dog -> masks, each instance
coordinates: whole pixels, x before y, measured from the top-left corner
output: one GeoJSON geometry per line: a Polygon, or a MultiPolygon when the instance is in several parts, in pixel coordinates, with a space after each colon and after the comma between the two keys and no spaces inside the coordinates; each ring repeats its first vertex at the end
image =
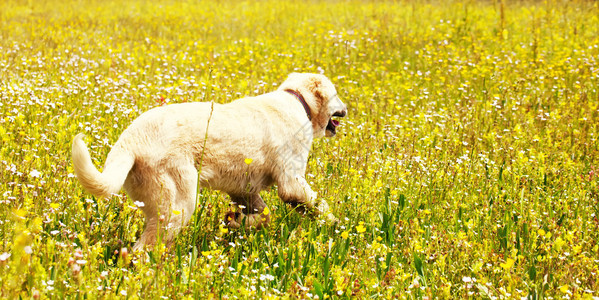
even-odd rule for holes
{"type": "Polygon", "coordinates": [[[190,219],[196,207],[197,187],[215,189],[227,193],[240,211],[227,213],[225,221],[231,229],[243,226],[259,228],[270,222],[269,210],[258,193],[274,184],[278,186],[278,195],[281,200],[312,216],[320,216],[328,220],[335,220],[325,200],[317,201],[317,195],[310,187],[304,177],[307,161],[313,138],[335,136],[339,121],[332,118],[347,116],[347,107],[339,98],[332,82],[324,75],[305,73],[291,73],[276,91],[253,97],[242,98],[226,104],[210,102],[183,103],[156,107],[142,114],[125,129],[107,156],[103,172],[99,172],[93,164],[82,133],[75,135],[72,146],[72,158],[75,174],[84,189],[98,197],[108,197],[124,188],[133,201],[139,202],[146,219],[144,231],[134,246],[133,251],[155,244],[159,230],[165,230],[164,240],[169,243],[190,219]]]}

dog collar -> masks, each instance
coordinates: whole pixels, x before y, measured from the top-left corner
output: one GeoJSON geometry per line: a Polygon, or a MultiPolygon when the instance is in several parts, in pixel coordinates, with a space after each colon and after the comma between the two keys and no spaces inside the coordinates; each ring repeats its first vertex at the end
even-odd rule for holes
{"type": "Polygon", "coordinates": [[[285,91],[293,95],[300,101],[303,106],[305,110],[309,120],[311,120],[311,112],[310,108],[301,94],[295,91],[290,89],[286,89],[285,91]]]}

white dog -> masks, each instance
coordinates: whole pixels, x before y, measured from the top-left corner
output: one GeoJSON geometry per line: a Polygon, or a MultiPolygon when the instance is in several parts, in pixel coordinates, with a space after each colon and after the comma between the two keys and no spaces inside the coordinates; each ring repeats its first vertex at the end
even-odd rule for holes
{"type": "Polygon", "coordinates": [[[155,243],[158,230],[166,230],[165,239],[169,243],[191,217],[196,207],[197,186],[225,191],[243,211],[227,214],[227,224],[234,229],[244,225],[258,228],[269,222],[270,218],[259,192],[276,183],[279,196],[283,201],[315,215],[322,215],[329,219],[334,219],[325,200],[319,202],[304,178],[307,161],[313,138],[334,135],[339,122],[331,117],[344,117],[348,110],[338,97],[335,87],[324,75],[293,73],[276,91],[259,96],[243,98],[227,104],[220,104],[208,102],[175,104],[154,108],[139,116],[122,134],[108,155],[102,174],[95,168],[81,134],[75,136],[72,147],[72,156],[75,172],[80,182],[87,191],[99,197],[107,197],[124,187],[132,200],[144,202],[142,209],[146,218],[145,230],[133,250],[155,243]]]}

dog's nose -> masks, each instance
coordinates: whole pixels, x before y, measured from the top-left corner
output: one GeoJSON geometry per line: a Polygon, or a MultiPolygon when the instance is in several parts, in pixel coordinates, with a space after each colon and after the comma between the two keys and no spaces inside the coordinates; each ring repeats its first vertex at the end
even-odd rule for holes
{"type": "Polygon", "coordinates": [[[340,111],[336,111],[333,115],[333,116],[338,117],[345,117],[347,114],[347,108],[344,108],[344,109],[340,111]]]}

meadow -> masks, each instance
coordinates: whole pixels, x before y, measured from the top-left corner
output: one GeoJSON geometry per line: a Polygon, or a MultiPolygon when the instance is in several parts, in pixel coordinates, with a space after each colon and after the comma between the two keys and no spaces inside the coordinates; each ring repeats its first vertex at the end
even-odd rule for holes
{"type": "Polygon", "coordinates": [[[106,1],[0,1],[0,298],[53,298],[232,299],[263,298],[320,299],[370,298],[597,299],[599,295],[599,2],[595,1],[302,1],[106,1]],[[100,169],[111,146],[132,120],[151,107],[189,101],[226,102],[275,90],[290,72],[325,73],[336,85],[340,96],[350,109],[335,138],[315,141],[305,177],[320,197],[327,200],[340,223],[328,224],[301,216],[279,200],[275,188],[261,193],[271,211],[271,226],[261,230],[229,230],[222,220],[230,205],[225,194],[206,190],[199,195],[197,212],[170,250],[161,245],[144,255],[129,252],[144,227],[142,213],[124,192],[107,199],[96,199],[84,191],[74,177],[69,155],[73,135],[84,132],[95,163],[100,169]]]}

